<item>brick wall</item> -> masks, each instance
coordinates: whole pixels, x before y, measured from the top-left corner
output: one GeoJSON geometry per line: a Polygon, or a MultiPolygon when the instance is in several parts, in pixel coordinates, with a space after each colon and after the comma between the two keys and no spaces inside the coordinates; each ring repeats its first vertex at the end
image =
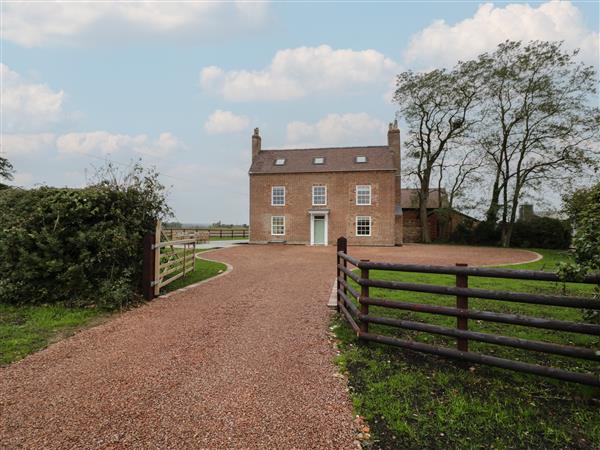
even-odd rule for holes
{"type": "Polygon", "coordinates": [[[309,210],[322,209],[329,209],[328,224],[328,243],[333,246],[339,236],[346,236],[350,245],[395,245],[395,231],[398,227],[395,221],[394,211],[395,201],[395,173],[391,171],[375,171],[367,172],[313,173],[291,174],[251,174],[250,179],[250,243],[265,243],[275,241],[284,241],[291,244],[310,244],[310,219],[309,210]],[[367,185],[371,184],[372,200],[370,206],[356,206],[355,185],[367,185]],[[356,236],[355,229],[355,216],[372,216],[371,236],[356,236]],[[312,206],[312,185],[327,185],[327,206],[312,206]],[[271,186],[286,186],[286,206],[271,206],[271,186]],[[271,216],[285,216],[285,236],[271,236],[271,216]]]}

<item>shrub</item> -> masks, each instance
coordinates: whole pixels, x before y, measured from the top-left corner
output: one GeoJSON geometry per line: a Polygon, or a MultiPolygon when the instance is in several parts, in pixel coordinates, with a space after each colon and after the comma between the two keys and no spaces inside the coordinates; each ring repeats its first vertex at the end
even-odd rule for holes
{"type": "MultiPolygon", "coordinates": [[[[580,189],[563,198],[565,209],[576,229],[573,241],[575,262],[560,265],[559,272],[565,280],[580,278],[588,272],[600,272],[600,183],[586,189],[580,189]]],[[[583,316],[590,321],[600,324],[600,309],[586,309],[583,316]]],[[[600,284],[595,288],[594,297],[600,301],[600,284]]]]}
{"type": "Polygon", "coordinates": [[[518,220],[514,225],[511,242],[513,246],[517,247],[557,249],[565,249],[570,247],[572,231],[570,226],[567,222],[552,218],[535,216],[527,220],[518,220]]]}
{"type": "Polygon", "coordinates": [[[141,168],[136,166],[124,185],[114,178],[83,189],[56,188],[44,187],[30,190],[12,189],[0,191],[0,265],[0,302],[12,304],[30,304],[63,303],[74,306],[95,305],[113,308],[121,306],[136,299],[140,286],[143,252],[142,244],[143,236],[154,229],[155,219],[168,211],[161,194],[162,186],[156,182],[156,174],[144,176],[141,168]]]}

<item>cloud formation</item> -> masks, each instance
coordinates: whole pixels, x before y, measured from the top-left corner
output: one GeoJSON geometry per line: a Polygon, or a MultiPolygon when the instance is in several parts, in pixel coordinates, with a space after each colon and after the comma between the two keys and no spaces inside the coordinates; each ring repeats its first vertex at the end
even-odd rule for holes
{"type": "Polygon", "coordinates": [[[46,125],[58,122],[64,117],[63,108],[65,97],[63,90],[55,91],[45,84],[37,83],[29,81],[16,72],[10,69],[7,65],[0,63],[0,76],[2,80],[1,99],[0,107],[3,115],[3,131],[11,132],[38,129],[46,125]]]}
{"type": "Polygon", "coordinates": [[[447,23],[443,20],[437,20],[413,36],[404,54],[404,61],[408,66],[422,68],[452,66],[459,60],[469,59],[483,52],[492,50],[501,42],[508,40],[546,40],[553,41],[564,40],[566,47],[572,49],[581,48],[581,58],[590,64],[598,64],[600,34],[586,28],[582,15],[578,8],[570,2],[551,1],[535,7],[525,4],[508,4],[503,7],[497,7],[490,3],[481,5],[473,17],[465,19],[453,25],[447,23]]]}
{"type": "Polygon", "coordinates": [[[313,93],[339,91],[386,82],[392,77],[398,67],[395,62],[376,50],[332,49],[328,44],[315,47],[302,47],[277,51],[269,66],[261,70],[236,70],[226,71],[216,65],[203,68],[200,74],[200,84],[203,90],[220,95],[227,100],[232,101],[288,100],[301,98],[313,93]]]}
{"type": "Polygon", "coordinates": [[[296,121],[287,124],[286,135],[287,146],[298,146],[302,147],[348,145],[354,146],[361,145],[382,145],[386,143],[386,123],[365,113],[349,113],[345,114],[330,114],[315,123],[296,121]]]}
{"type": "Polygon", "coordinates": [[[38,3],[4,3],[2,7],[3,21],[2,38],[26,47],[38,47],[68,45],[73,46],[102,43],[121,43],[123,39],[147,39],[151,37],[163,39],[211,40],[250,30],[260,28],[267,22],[269,14],[269,5],[265,3],[227,2],[130,2],[60,3],[54,2],[38,3]]]}
{"type": "Polygon", "coordinates": [[[153,140],[146,134],[133,135],[119,134],[113,134],[106,131],[94,131],[96,132],[70,133],[59,136],[56,140],[56,147],[60,153],[64,155],[73,154],[88,154],[105,155],[131,151],[143,155],[150,156],[163,157],[171,153],[176,150],[185,148],[182,142],[169,132],[164,132],[160,134],[158,138],[153,140]]]}
{"type": "Polygon", "coordinates": [[[29,155],[33,155],[48,148],[54,147],[55,141],[55,135],[51,133],[32,133],[28,134],[2,134],[0,137],[0,142],[3,152],[9,157],[15,157],[29,155]]]}
{"type": "Polygon", "coordinates": [[[225,111],[218,109],[211,114],[206,122],[205,121],[204,127],[207,133],[212,134],[218,134],[244,131],[249,125],[249,119],[244,116],[239,116],[230,111],[225,111]]]}

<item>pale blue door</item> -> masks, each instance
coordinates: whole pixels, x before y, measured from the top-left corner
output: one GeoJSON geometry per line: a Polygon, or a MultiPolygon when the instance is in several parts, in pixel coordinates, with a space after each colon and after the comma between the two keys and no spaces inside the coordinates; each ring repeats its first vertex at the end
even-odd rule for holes
{"type": "Polygon", "coordinates": [[[314,244],[325,244],[325,216],[314,216],[314,244]]]}

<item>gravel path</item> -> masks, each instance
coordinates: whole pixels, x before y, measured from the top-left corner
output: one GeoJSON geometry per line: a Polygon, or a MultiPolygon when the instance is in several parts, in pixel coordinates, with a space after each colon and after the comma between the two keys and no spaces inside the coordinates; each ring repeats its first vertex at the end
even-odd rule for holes
{"type": "MultiPolygon", "coordinates": [[[[335,272],[333,248],[248,245],[213,251],[208,257],[232,264],[234,270],[229,274],[167,298],[159,299],[53,345],[45,350],[0,370],[0,447],[8,448],[353,448],[352,408],[343,383],[332,363],[334,352],[327,336],[330,315],[326,302],[335,272]]],[[[430,263],[453,263],[457,261],[448,245],[442,258],[436,246],[407,246],[394,249],[351,248],[350,253],[362,258],[397,260],[430,251],[430,263]]],[[[461,254],[460,262],[483,264],[533,259],[532,253],[494,249],[483,249],[472,254],[461,254]]]]}

